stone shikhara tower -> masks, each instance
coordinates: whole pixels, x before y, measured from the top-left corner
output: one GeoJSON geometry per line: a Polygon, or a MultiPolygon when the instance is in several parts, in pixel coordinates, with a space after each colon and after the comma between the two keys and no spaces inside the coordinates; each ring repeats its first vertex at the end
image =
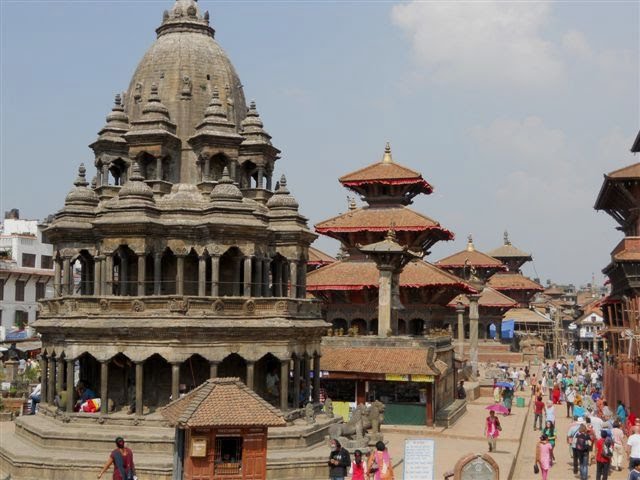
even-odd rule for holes
{"type": "Polygon", "coordinates": [[[291,407],[288,381],[290,369],[295,372],[292,387],[296,392],[304,376],[315,400],[319,392],[320,339],[326,328],[313,301],[306,299],[305,273],[309,245],[314,238],[283,175],[273,190],[274,165],[280,153],[272,144],[253,101],[247,109],[242,85],[230,61],[214,39],[208,12],[202,14],[195,0],[179,0],[165,13],[155,41],[140,63],[124,96],[116,95],[115,104],[92,147],[97,174],[90,185],[83,165],[71,191],[44,236],[54,246],[55,298],[44,301],[36,327],[43,341],[43,395],[41,412],[52,416],[73,415],[73,396],[59,408],[54,407],[54,396],[73,387],[79,377],[102,397],[102,418],[120,415],[137,422],[148,422],[156,409],[212,376],[238,376],[251,388],[284,411],[291,407]],[[267,373],[280,377],[277,391],[267,391],[267,373]],[[309,382],[311,369],[316,382],[309,382]]]}

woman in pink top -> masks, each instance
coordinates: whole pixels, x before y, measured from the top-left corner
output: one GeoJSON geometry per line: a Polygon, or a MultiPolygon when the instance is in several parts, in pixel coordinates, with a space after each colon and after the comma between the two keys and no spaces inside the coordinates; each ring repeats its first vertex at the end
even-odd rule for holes
{"type": "Polygon", "coordinates": [[[612,469],[615,470],[621,471],[623,463],[625,459],[624,451],[625,439],[625,435],[618,420],[613,423],[612,438],[614,442],[613,451],[613,455],[611,465],[612,469]]]}
{"type": "Polygon", "coordinates": [[[539,466],[542,480],[547,480],[549,471],[555,459],[553,453],[553,449],[551,445],[548,441],[548,437],[543,434],[540,438],[540,440],[536,448],[536,462],[539,466]]]}

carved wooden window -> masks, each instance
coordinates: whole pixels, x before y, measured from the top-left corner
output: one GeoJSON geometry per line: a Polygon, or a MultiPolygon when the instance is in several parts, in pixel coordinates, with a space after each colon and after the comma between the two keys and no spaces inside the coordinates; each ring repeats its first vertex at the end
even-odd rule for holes
{"type": "Polygon", "coordinates": [[[215,447],[215,475],[236,475],[240,474],[242,462],[242,437],[217,437],[215,447]]]}

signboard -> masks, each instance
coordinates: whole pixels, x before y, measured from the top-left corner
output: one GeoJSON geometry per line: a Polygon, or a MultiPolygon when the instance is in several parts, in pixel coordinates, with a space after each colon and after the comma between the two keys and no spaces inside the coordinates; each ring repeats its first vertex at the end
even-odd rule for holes
{"type": "Polygon", "coordinates": [[[422,375],[419,374],[415,375],[411,375],[411,382],[428,383],[434,383],[435,379],[435,377],[431,375],[422,375]]]}
{"type": "Polygon", "coordinates": [[[404,462],[404,480],[434,480],[435,470],[434,464],[435,452],[435,442],[433,439],[424,438],[420,439],[405,439],[404,462]]]}
{"type": "Polygon", "coordinates": [[[206,457],[207,453],[207,438],[200,438],[196,437],[192,438],[191,445],[191,457],[206,457]]]}
{"type": "Polygon", "coordinates": [[[393,374],[385,374],[385,380],[388,381],[398,381],[400,382],[409,381],[409,375],[393,374]]]}

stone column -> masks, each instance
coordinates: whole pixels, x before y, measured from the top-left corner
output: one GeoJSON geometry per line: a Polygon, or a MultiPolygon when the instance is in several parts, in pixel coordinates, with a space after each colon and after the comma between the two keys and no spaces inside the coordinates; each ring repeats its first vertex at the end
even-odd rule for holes
{"type": "Polygon", "coordinates": [[[252,257],[248,256],[244,258],[244,294],[243,296],[247,297],[251,297],[252,283],[252,257]]]}
{"type": "Polygon", "coordinates": [[[100,296],[102,293],[102,272],[103,256],[96,256],[94,259],[94,293],[93,291],[94,296],[100,296]]]}
{"type": "Polygon", "coordinates": [[[378,319],[378,336],[383,338],[387,337],[387,333],[391,328],[391,305],[392,283],[392,269],[384,268],[379,267],[379,284],[378,319]]]}
{"type": "Polygon", "coordinates": [[[468,294],[469,302],[470,338],[470,361],[472,369],[472,375],[473,379],[477,379],[478,369],[478,336],[479,314],[478,302],[481,294],[468,294]]]}
{"type": "Polygon", "coordinates": [[[255,371],[255,362],[253,361],[247,361],[246,364],[246,384],[251,390],[255,390],[255,381],[254,377],[255,371]]]}
{"type": "Polygon", "coordinates": [[[137,294],[139,296],[145,296],[146,272],[146,254],[147,253],[143,252],[138,255],[137,259],[138,261],[138,268],[137,277],[138,277],[137,294]]]}
{"type": "Polygon", "coordinates": [[[109,183],[109,168],[108,163],[104,163],[102,167],[102,185],[106,187],[109,183]]]}
{"type": "Polygon", "coordinates": [[[274,262],[273,265],[273,276],[272,280],[273,288],[273,297],[282,297],[282,266],[281,262],[274,262]]]}
{"type": "Polygon", "coordinates": [[[120,256],[119,283],[119,296],[125,296],[129,294],[129,284],[128,259],[128,255],[121,253],[120,256]]]}
{"type": "Polygon", "coordinates": [[[211,266],[212,264],[211,273],[211,294],[214,298],[219,296],[219,285],[220,255],[211,255],[211,266]]]}
{"type": "Polygon", "coordinates": [[[53,356],[51,356],[48,363],[47,384],[47,403],[52,404],[55,396],[55,371],[56,363],[53,356]]]}
{"type": "Polygon", "coordinates": [[[163,175],[162,168],[162,159],[161,157],[157,157],[156,160],[156,180],[162,180],[163,175]]]}
{"type": "Polygon", "coordinates": [[[272,178],[271,174],[267,174],[266,179],[266,188],[267,190],[271,190],[272,188],[272,178]]]}
{"type": "Polygon", "coordinates": [[[217,378],[218,374],[218,366],[220,362],[216,361],[210,361],[210,378],[217,378]]]}
{"type": "Polygon", "coordinates": [[[290,283],[289,298],[298,298],[298,264],[297,260],[292,260],[288,263],[290,263],[290,283]]]}
{"type": "Polygon", "coordinates": [[[101,369],[100,386],[101,409],[101,414],[108,414],[108,374],[109,360],[100,362],[101,369]]]}
{"type": "Polygon", "coordinates": [[[300,357],[296,355],[294,358],[294,365],[293,388],[293,409],[299,409],[300,391],[300,372],[301,368],[300,361],[300,357]]]}
{"type": "Polygon", "coordinates": [[[500,341],[502,337],[502,319],[500,319],[495,323],[496,331],[496,340],[500,341]]]}
{"type": "Polygon", "coordinates": [[[288,409],[288,390],[289,376],[290,358],[285,360],[281,360],[280,379],[280,409],[285,413],[288,409]]]}
{"type": "Polygon", "coordinates": [[[233,258],[232,263],[232,290],[233,296],[240,296],[241,291],[240,290],[241,285],[240,284],[240,269],[242,268],[241,263],[242,258],[233,258]]]}
{"type": "Polygon", "coordinates": [[[172,371],[172,386],[171,393],[173,402],[179,398],[179,387],[180,367],[180,363],[171,363],[172,371]]]}
{"type": "Polygon", "coordinates": [[[306,299],[306,283],[307,261],[300,261],[298,267],[299,286],[298,291],[298,298],[306,299]]]}
{"type": "Polygon", "coordinates": [[[41,403],[47,403],[48,399],[48,375],[49,371],[48,366],[49,359],[46,354],[42,354],[40,362],[41,362],[41,403]]]}
{"type": "Polygon", "coordinates": [[[177,264],[176,277],[176,295],[184,295],[184,263],[185,255],[176,255],[177,264]]]}
{"type": "Polygon", "coordinates": [[[65,363],[63,358],[59,355],[57,361],[56,384],[56,393],[60,393],[63,389],[64,377],[64,367],[65,363]]]}
{"type": "Polygon", "coordinates": [[[54,276],[53,281],[54,293],[54,297],[58,297],[62,295],[61,284],[61,267],[59,259],[54,259],[54,276]]]}
{"type": "Polygon", "coordinates": [[[313,402],[317,404],[320,400],[320,360],[321,356],[315,352],[313,359],[313,402]]]}
{"type": "Polygon", "coordinates": [[[257,188],[263,188],[264,168],[262,167],[258,167],[257,172],[257,188]]]}
{"type": "Polygon", "coordinates": [[[263,260],[260,258],[256,258],[254,262],[255,264],[255,270],[254,274],[255,282],[254,289],[255,295],[253,296],[259,297],[263,296],[263,268],[262,270],[263,264],[263,260]]]}
{"type": "Polygon", "coordinates": [[[238,180],[236,172],[237,170],[237,162],[235,161],[230,161],[229,164],[229,174],[231,179],[236,183],[238,183],[238,180]]]}
{"type": "Polygon", "coordinates": [[[198,258],[199,263],[198,264],[198,296],[204,297],[206,294],[206,256],[200,255],[198,258]]]}
{"type": "Polygon", "coordinates": [[[462,358],[464,351],[464,316],[465,308],[463,303],[458,302],[456,306],[457,322],[457,328],[458,350],[458,355],[462,358]]]}
{"type": "Polygon", "coordinates": [[[156,252],[154,255],[154,295],[161,295],[161,271],[162,253],[156,252]]]}
{"type": "Polygon", "coordinates": [[[270,277],[271,259],[265,258],[264,260],[262,274],[263,272],[262,285],[262,295],[265,297],[270,297],[272,293],[270,287],[270,277]]]}
{"type": "Polygon", "coordinates": [[[106,287],[103,291],[103,295],[107,295],[109,296],[113,295],[113,254],[105,254],[105,269],[106,267],[105,282],[106,287]]]}
{"type": "Polygon", "coordinates": [[[62,295],[72,295],[73,286],[71,281],[70,264],[70,257],[66,256],[63,259],[62,282],[62,295]]]}
{"type": "Polygon", "coordinates": [[[143,407],[144,403],[143,401],[144,383],[143,385],[144,377],[144,361],[135,362],[135,371],[136,379],[135,390],[136,412],[136,416],[143,416],[143,407]]]}
{"type": "Polygon", "coordinates": [[[67,375],[66,383],[67,399],[66,412],[73,412],[74,402],[74,379],[75,359],[66,359],[66,377],[67,375]]]}
{"type": "Polygon", "coordinates": [[[289,260],[281,263],[282,272],[281,277],[281,290],[282,288],[281,297],[289,297],[290,269],[289,260]]]}

